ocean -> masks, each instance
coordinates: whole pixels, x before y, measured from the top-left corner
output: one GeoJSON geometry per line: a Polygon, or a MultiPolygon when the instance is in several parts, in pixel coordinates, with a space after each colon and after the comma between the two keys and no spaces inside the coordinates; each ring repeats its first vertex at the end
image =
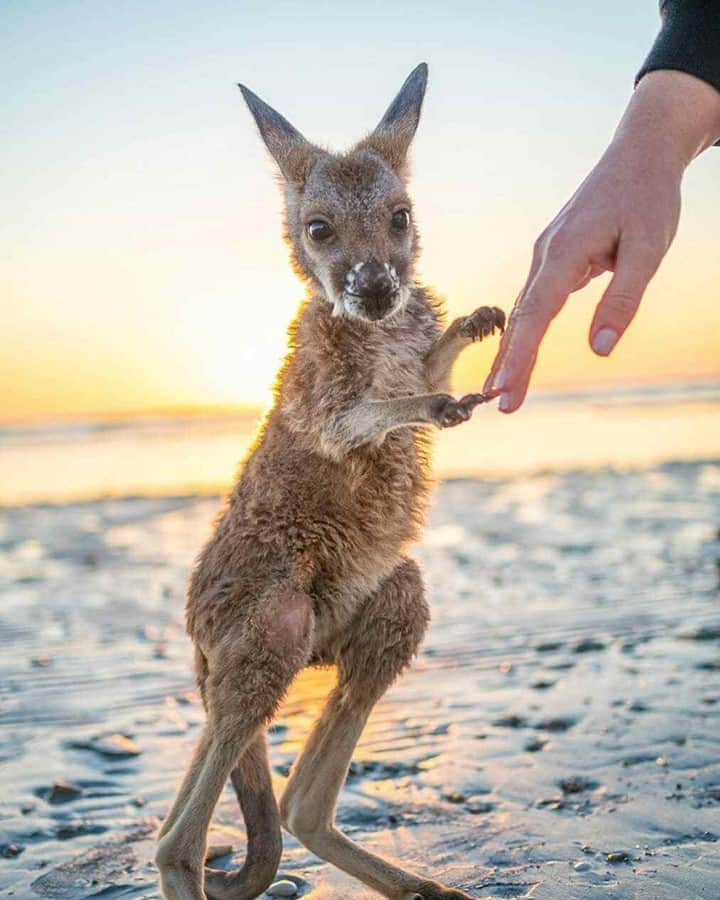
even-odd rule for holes
{"type": "MultiPolygon", "coordinates": [[[[665,461],[720,458],[720,381],[539,394],[530,397],[520,413],[504,417],[489,407],[477,408],[471,422],[436,435],[436,471],[440,477],[473,476],[515,477],[537,471],[614,466],[635,468],[665,461]]],[[[159,416],[46,422],[0,426],[0,505],[34,502],[60,502],[104,496],[216,493],[227,489],[261,419],[259,413],[159,416]]]]}

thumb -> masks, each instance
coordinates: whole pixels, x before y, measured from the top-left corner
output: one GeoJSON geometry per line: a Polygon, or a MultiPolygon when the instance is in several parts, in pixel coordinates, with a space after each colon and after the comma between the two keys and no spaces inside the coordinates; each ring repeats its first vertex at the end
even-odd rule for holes
{"type": "Polygon", "coordinates": [[[621,239],[616,256],[615,272],[597,307],[590,329],[590,344],[596,354],[606,357],[610,354],[636,314],[648,283],[656,272],[663,255],[644,242],[621,239]]]}

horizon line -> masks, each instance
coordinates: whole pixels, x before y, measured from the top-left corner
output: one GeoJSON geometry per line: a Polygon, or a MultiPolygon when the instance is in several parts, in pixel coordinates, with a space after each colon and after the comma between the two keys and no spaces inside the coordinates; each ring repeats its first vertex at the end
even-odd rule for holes
{"type": "MultiPolygon", "coordinates": [[[[269,408],[266,403],[240,403],[185,404],[162,406],[134,407],[123,410],[90,410],[78,413],[40,413],[5,417],[0,412],[0,427],[28,427],[58,424],[127,421],[146,419],[167,419],[225,417],[257,417],[269,408]]],[[[642,381],[620,381],[613,383],[580,383],[573,386],[548,385],[537,387],[527,399],[566,396],[576,394],[610,393],[657,388],[677,388],[705,385],[720,385],[720,374],[713,376],[702,375],[679,378],[663,377],[642,381]]]]}

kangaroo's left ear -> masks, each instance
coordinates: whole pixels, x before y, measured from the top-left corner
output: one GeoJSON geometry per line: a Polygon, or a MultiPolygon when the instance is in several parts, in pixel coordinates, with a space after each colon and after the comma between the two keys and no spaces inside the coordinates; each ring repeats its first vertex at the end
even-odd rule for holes
{"type": "Polygon", "coordinates": [[[303,184],[310,170],[322,151],[310,142],[284,117],[261,99],[243,84],[238,84],[243,96],[254,118],[261,136],[267,148],[277,164],[286,182],[296,184],[303,184]]]}
{"type": "Polygon", "coordinates": [[[427,85],[428,67],[426,63],[421,63],[410,74],[373,132],[358,144],[358,148],[372,150],[384,157],[397,172],[404,173],[409,147],[415,134],[419,122],[422,105],[427,85]]]}

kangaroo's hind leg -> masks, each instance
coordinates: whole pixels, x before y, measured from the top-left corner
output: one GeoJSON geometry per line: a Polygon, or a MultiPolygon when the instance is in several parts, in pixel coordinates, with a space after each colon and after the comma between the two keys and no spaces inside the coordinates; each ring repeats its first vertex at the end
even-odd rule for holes
{"type": "Polygon", "coordinates": [[[205,891],[212,900],[250,900],[262,894],[271,883],[277,871],[282,853],[282,839],[279,812],[273,791],[264,731],[260,731],[255,737],[231,773],[231,780],[241,808],[247,833],[247,843],[245,859],[242,868],[233,872],[205,869],[205,891]]]}
{"type": "Polygon", "coordinates": [[[253,616],[227,629],[218,643],[207,651],[208,672],[205,687],[207,725],[202,739],[203,759],[181,788],[182,802],[173,808],[174,820],[159,842],[156,857],[161,877],[163,896],[169,900],[206,900],[203,884],[203,866],[206,849],[206,835],[213,811],[223,787],[237,761],[256,739],[260,729],[273,715],[281,698],[297,671],[306,664],[311,649],[313,618],[310,598],[289,585],[279,586],[271,596],[265,597],[253,616]]]}
{"type": "MultiPolygon", "coordinates": [[[[162,823],[158,836],[158,841],[169,831],[186,804],[204,764],[209,746],[209,737],[206,729],[196,745],[191,762],[181,784],[171,808],[162,823]]],[[[195,647],[195,662],[196,678],[206,712],[207,712],[206,691],[206,685],[208,673],[207,660],[200,649],[195,647]]]]}
{"type": "Polygon", "coordinates": [[[420,642],[428,620],[428,612],[420,573],[416,564],[409,559],[401,564],[363,605],[347,630],[347,638],[338,658],[339,681],[294,768],[280,805],[285,826],[311,851],[359,879],[384,896],[400,900],[451,900],[469,900],[468,895],[410,873],[363,849],[340,832],[333,823],[337,798],[344,782],[354,749],[373,705],[410,661],[420,642]]]}

